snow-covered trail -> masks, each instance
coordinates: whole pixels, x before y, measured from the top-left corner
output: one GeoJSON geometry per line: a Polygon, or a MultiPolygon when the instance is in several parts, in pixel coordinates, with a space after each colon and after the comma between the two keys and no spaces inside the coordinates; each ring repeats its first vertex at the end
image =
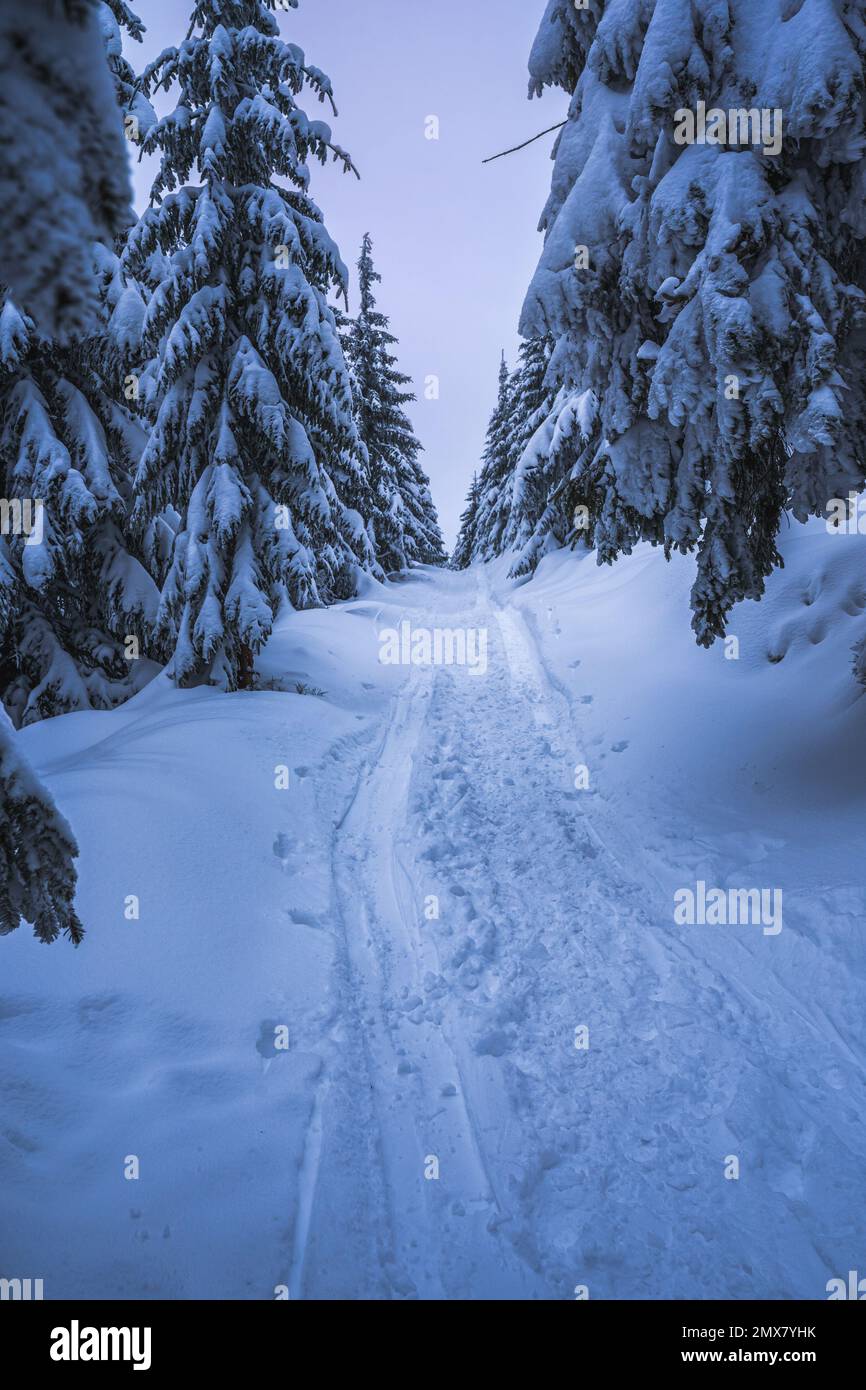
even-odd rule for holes
{"type": "Polygon", "coordinates": [[[465,574],[441,573],[408,588],[405,614],[414,626],[486,629],[489,655],[483,676],[458,667],[409,668],[334,835],[331,854],[340,993],[305,1163],[292,1296],[408,1298],[791,1297],[822,1289],[831,1261],[821,1243],[821,1225],[836,1222],[833,1175],[857,1137],[857,1125],[838,1135],[835,1155],[819,1150],[826,1081],[799,1058],[798,1037],[826,1046],[827,1024],[785,956],[771,957],[759,929],[737,938],[674,929],[663,861],[637,851],[653,837],[624,803],[605,804],[593,785],[583,788],[582,698],[548,670],[529,614],[509,594],[498,599],[483,566],[465,574]],[[742,1181],[725,1177],[730,1155],[743,1161],[742,1181]]]}
{"type": "MultiPolygon", "coordinates": [[[[336,915],[341,927],[342,1006],[334,1084],[326,1080],[330,1150],[337,1158],[316,1175],[312,1222],[305,1218],[314,1255],[304,1248],[296,1265],[296,1291],[310,1297],[340,1293],[430,1298],[474,1297],[526,1298],[541,1291],[536,1274],[517,1253],[503,1227],[514,1220],[500,1175],[494,1173],[495,1125],[487,1120],[493,1093],[475,1095],[467,1079],[469,1061],[461,1032],[464,1022],[453,1009],[434,930],[434,884],[417,836],[417,813],[429,800],[425,790],[425,732],[443,673],[412,667],[386,724],[381,742],[364,765],[354,794],[335,832],[332,861],[336,915]],[[359,1210],[372,1214],[369,1195],[375,1192],[376,1220],[368,1229],[366,1287],[361,1265],[345,1259],[345,1231],[357,1230],[359,1210]]],[[[449,625],[477,624],[484,611],[449,614],[449,625]]]]}
{"type": "Polygon", "coordinates": [[[523,1270],[497,1229],[505,1211],[489,1171],[485,1144],[465,1081],[455,1021],[439,1003],[447,993],[436,944],[424,916],[417,848],[412,838],[409,798],[417,784],[415,764],[433,691],[429,673],[414,673],[375,762],[365,774],[335,844],[335,883],[345,935],[346,982],[363,1042],[364,1075],[368,1080],[385,1190],[385,1223],[380,1235],[388,1277],[396,1294],[435,1298],[460,1296],[479,1278],[491,1296],[525,1297],[527,1285],[523,1270]]]}
{"type": "MultiPolygon", "coordinates": [[[[295,1268],[296,1296],[552,1297],[592,1279],[559,1257],[592,1210],[615,1209],[623,1179],[619,1157],[629,1125],[646,1123],[645,1160],[657,1153],[657,1127],[628,1110],[675,1084],[658,1049],[652,1002],[662,994],[666,963],[654,935],[636,916],[636,889],[595,830],[573,781],[581,753],[570,709],[544,676],[530,632],[517,608],[495,604],[481,570],[466,576],[444,575],[427,590],[429,612],[412,612],[412,622],[488,630],[488,671],[480,676],[459,668],[412,668],[333,842],[334,904],[341,931],[342,1007],[322,1105],[323,1136],[315,1135],[316,1169],[302,1202],[303,1239],[295,1268]],[[589,1028],[590,1049],[575,1045],[582,1028],[589,1028]]],[[[629,1178],[623,1200],[628,1206],[635,1189],[629,1178]]],[[[598,1285],[615,1271],[595,1271],[598,1285]]]]}

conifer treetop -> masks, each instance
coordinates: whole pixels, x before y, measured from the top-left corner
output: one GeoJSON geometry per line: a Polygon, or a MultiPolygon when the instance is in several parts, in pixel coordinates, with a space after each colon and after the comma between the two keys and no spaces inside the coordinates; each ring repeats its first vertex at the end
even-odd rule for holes
{"type": "Polygon", "coordinates": [[[569,442],[559,454],[570,470],[571,500],[589,505],[598,560],[609,563],[642,540],[698,556],[698,574],[692,596],[694,631],[704,646],[723,634],[732,605],[762,595],[766,576],[781,562],[775,541],[784,509],[802,521],[864,483],[866,278],[862,250],[866,232],[866,39],[861,4],[846,0],[756,6],[753,0],[590,0],[585,8],[550,0],[530,62],[533,91],[554,83],[572,94],[568,121],[557,140],[550,196],[541,217],[546,243],[524,305],[520,330],[527,336],[549,334],[556,340],[549,377],[559,390],[550,435],[569,442]],[[748,132],[775,119],[781,142],[749,138],[748,132]],[[697,112],[733,113],[704,136],[697,112]]]}
{"type": "Polygon", "coordinates": [[[202,0],[194,6],[186,39],[151,63],[141,79],[144,95],[176,87],[177,104],[145,133],[141,148],[161,155],[149,206],[128,239],[123,266],[152,290],[143,325],[143,401],[154,427],[137,472],[138,512],[147,521],[172,505],[183,518],[156,626],[177,680],[217,679],[233,686],[267,638],[282,592],[301,608],[353,593],[355,571],[368,562],[361,518],[344,499],[360,492],[351,387],[327,290],[346,291],[347,271],[309,193],[311,161],[333,157],[349,172],[352,160],[333,142],[329,125],[309,118],[297,100],[305,89],[334,109],[330,80],[282,37],[272,11],[258,0],[202,0]]]}
{"type": "Polygon", "coordinates": [[[382,281],[374,265],[371,234],[364,233],[358,262],[359,308],[356,319],[348,321],[344,343],[354,382],[355,414],[369,478],[372,513],[369,525],[375,555],[387,574],[403,570],[413,563],[441,564],[444,559],[444,547],[427,478],[417,459],[422,449],[405,408],[415,400],[410,377],[399,369],[396,352],[398,340],[390,330],[390,319],[377,308],[374,286],[382,281]]]}

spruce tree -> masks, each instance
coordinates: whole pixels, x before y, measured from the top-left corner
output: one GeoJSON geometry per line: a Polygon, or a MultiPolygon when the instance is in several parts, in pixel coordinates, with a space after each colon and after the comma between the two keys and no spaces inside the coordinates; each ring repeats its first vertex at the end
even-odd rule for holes
{"type": "Polygon", "coordinates": [[[558,479],[551,476],[539,451],[537,435],[542,430],[553,404],[554,394],[547,385],[547,372],[552,344],[548,338],[537,338],[524,341],[519,348],[519,363],[513,378],[509,447],[511,458],[511,485],[503,495],[497,533],[498,550],[520,550],[533,535],[536,527],[546,509],[549,496],[558,479]]]}
{"type": "MultiPolygon", "coordinates": [[[[135,535],[131,522],[132,476],[146,438],[123,395],[128,363],[136,348],[145,307],[135,287],[123,285],[116,255],[107,247],[95,242],[89,249],[92,296],[99,312],[90,332],[68,342],[55,342],[6,294],[0,293],[0,476],[5,498],[20,508],[38,506],[38,534],[0,537],[3,554],[0,582],[7,589],[7,638],[0,656],[0,697],[17,726],[73,710],[111,707],[132,695],[157,668],[142,658],[157,608],[158,591],[143,559],[154,535],[135,535]]],[[[131,86],[132,71],[120,55],[120,36],[114,10],[135,38],[141,35],[140,20],[119,0],[112,0],[112,8],[99,7],[106,46],[102,61],[115,73],[118,98],[131,86]]]]}
{"type": "Polygon", "coordinates": [[[468,568],[472,562],[477,532],[477,516],[480,497],[479,475],[475,471],[467,497],[467,506],[462,514],[459,533],[451,559],[451,568],[458,570],[468,568]]]}
{"type": "Polygon", "coordinates": [[[78,852],[72,832],[47,793],[15,747],[15,733],[0,706],[0,890],[0,935],[10,934],[24,920],[31,924],[38,939],[50,945],[62,932],[77,946],[83,937],[83,929],[74,907],[76,874],[73,861],[78,852]]]}
{"type": "Polygon", "coordinates": [[[371,236],[365,233],[358,265],[360,299],[358,316],[351,322],[343,340],[354,383],[355,414],[359,436],[365,451],[372,506],[370,530],[377,559],[386,573],[399,572],[416,563],[441,564],[444,558],[443,543],[427,479],[417,459],[422,449],[404,408],[416,398],[405,390],[411,379],[399,371],[394,351],[399,340],[389,331],[389,319],[377,309],[373,286],[382,280],[373,263],[371,236]]]}
{"type": "MultiPolygon", "coordinates": [[[[0,18],[0,467],[4,509],[0,549],[0,696],[9,693],[10,676],[16,686],[11,698],[18,715],[52,710],[69,689],[82,684],[82,673],[57,641],[57,628],[72,628],[85,653],[88,672],[105,662],[98,631],[87,627],[88,596],[79,587],[92,581],[117,604],[123,566],[111,534],[117,494],[107,456],[109,436],[128,431],[104,405],[86,340],[99,331],[100,281],[93,268],[94,241],[118,236],[130,222],[129,186],[120,116],[112,97],[112,77],[99,27],[99,7],[91,0],[36,0],[24,9],[6,5],[0,18]]],[[[0,703],[0,934],[8,934],[26,919],[44,943],[64,932],[76,946],[84,934],[74,907],[76,845],[70,829],[16,746],[16,735],[0,703]]]]}
{"type": "Polygon", "coordinates": [[[753,0],[625,0],[614,5],[592,0],[580,10],[564,0],[550,0],[530,62],[532,91],[559,84],[572,96],[568,122],[557,140],[551,193],[543,217],[545,249],[524,305],[522,331],[555,338],[551,377],[561,387],[550,417],[550,449],[566,473],[565,507],[587,506],[599,562],[610,562],[642,540],[698,556],[692,597],[693,629],[704,646],[723,633],[732,604],[762,595],[766,576],[781,562],[775,540],[786,507],[800,520],[826,511],[828,500],[863,487],[866,410],[864,359],[866,176],[863,93],[866,32],[856,0],[756,6],[753,0]],[[700,111],[723,114],[701,126],[700,111]]]}
{"type": "Polygon", "coordinates": [[[344,484],[342,494],[344,500],[363,520],[365,541],[369,559],[366,567],[375,578],[383,582],[386,576],[377,556],[374,524],[375,502],[367,450],[360,436],[357,407],[361,392],[348,349],[348,338],[353,329],[353,321],[341,305],[336,303],[333,307],[335,321],[342,345],[353,405],[353,416],[356,427],[356,468],[344,484]]]}
{"type": "Polygon", "coordinates": [[[135,336],[143,307],[134,292],[120,285],[113,254],[103,250],[102,263],[115,304],[105,303],[105,333],[62,348],[42,338],[33,321],[6,296],[0,309],[0,469],[5,497],[30,515],[31,531],[0,537],[3,564],[0,582],[7,589],[8,625],[0,661],[0,697],[17,726],[74,710],[112,707],[133,695],[156,669],[144,658],[158,603],[158,590],[143,561],[143,539],[132,534],[132,475],[144,441],[142,430],[123,402],[120,385],[124,340],[135,336]]]}
{"type": "Polygon", "coordinates": [[[458,568],[467,566],[473,558],[490,559],[508,551],[518,552],[509,573],[512,577],[531,572],[546,550],[562,543],[571,530],[562,495],[562,469],[557,452],[551,449],[550,421],[556,394],[549,382],[549,367],[552,345],[549,337],[530,339],[520,345],[518,367],[512,375],[500,375],[500,398],[488,433],[484,473],[474,477],[455,553],[458,568]]]}
{"type": "Polygon", "coordinates": [[[212,681],[232,688],[250,681],[253,655],[267,639],[282,595],[301,608],[353,594],[358,569],[373,567],[363,520],[346,499],[362,490],[349,381],[327,290],[345,290],[346,271],[309,192],[309,160],[333,157],[348,171],[353,167],[324,122],[310,119],[296,100],[304,90],[333,106],[330,82],[295,46],[281,40],[276,19],[263,0],[200,0],[194,7],[186,40],[151,63],[141,81],[145,95],[178,85],[178,106],[145,133],[142,148],[162,155],[149,207],[129,238],[124,266],[152,289],[143,337],[150,360],[143,378],[143,396],[153,429],[137,473],[137,515],[152,522],[171,504],[182,517],[157,617],[157,635],[178,684],[212,681]]]}
{"type": "Polygon", "coordinates": [[[478,486],[479,496],[474,520],[475,536],[471,554],[473,561],[494,559],[501,549],[501,538],[510,505],[511,486],[513,479],[513,459],[511,445],[513,425],[512,414],[514,406],[514,383],[508,368],[503,350],[500,365],[497,401],[488,426],[478,486]]]}
{"type": "Polygon", "coordinates": [[[514,478],[510,513],[504,540],[505,548],[516,552],[508,576],[517,577],[532,573],[545,554],[570,542],[588,541],[590,514],[589,507],[577,505],[578,496],[569,476],[574,438],[584,439],[592,435],[596,403],[591,391],[575,396],[566,390],[558,394],[550,380],[551,340],[531,338],[521,349],[525,354],[514,450],[514,478]],[[561,397],[568,395],[567,409],[561,397]]]}

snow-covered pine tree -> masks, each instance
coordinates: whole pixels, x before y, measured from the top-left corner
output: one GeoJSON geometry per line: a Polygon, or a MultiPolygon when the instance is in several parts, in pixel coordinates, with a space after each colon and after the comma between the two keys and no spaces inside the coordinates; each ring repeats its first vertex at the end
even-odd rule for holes
{"type": "Polygon", "coordinates": [[[137,474],[138,514],[152,522],[170,503],[183,517],[160,606],[157,631],[178,684],[209,680],[233,688],[250,680],[253,656],[271,632],[275,610],[284,593],[297,606],[309,606],[354,593],[358,567],[374,567],[362,517],[342,500],[361,490],[349,379],[327,293],[330,286],[345,291],[346,270],[308,192],[310,160],[332,158],[353,169],[324,122],[309,119],[296,100],[305,89],[333,106],[330,82],[296,46],[282,41],[276,19],[263,0],[198,0],[186,40],[151,63],[141,81],[145,94],[179,85],[178,106],[145,134],[142,149],[162,153],[149,208],[131,234],[124,256],[125,267],[152,287],[144,338],[151,358],[142,389],[154,428],[137,474]]]}
{"type": "MultiPolygon", "coordinates": [[[[94,577],[83,560],[80,525],[113,506],[104,466],[105,430],[74,377],[60,365],[67,351],[77,355],[81,334],[93,332],[98,321],[99,289],[92,262],[94,239],[119,234],[130,222],[129,184],[120,118],[112,99],[111,77],[93,0],[37,0],[25,10],[6,4],[0,14],[0,231],[0,347],[3,513],[0,541],[0,697],[10,680],[32,680],[32,657],[19,664],[23,640],[40,647],[46,614],[39,608],[53,585],[47,649],[56,645],[50,623],[72,624],[97,664],[105,660],[96,635],[68,611],[83,598],[74,581],[94,577]],[[71,453],[57,433],[58,425],[73,447],[71,453]],[[59,528],[71,550],[65,554],[59,528]]],[[[84,933],[74,908],[76,844],[68,826],[15,745],[15,733],[0,702],[0,935],[14,931],[25,918],[43,942],[52,942],[63,931],[76,946],[84,933]]],[[[110,522],[103,521],[103,565],[95,579],[116,598],[118,577],[111,572],[110,522]]],[[[76,681],[63,661],[54,681],[52,655],[48,651],[42,695],[76,681]]],[[[12,699],[26,713],[36,692],[18,687],[12,699]]],[[[86,375],[86,346],[81,346],[81,372],[86,375]]]]}
{"type": "MultiPolygon", "coordinates": [[[[6,478],[4,496],[32,509],[33,534],[8,535],[1,542],[11,615],[0,661],[0,697],[17,726],[77,709],[108,709],[130,697],[155,672],[147,657],[147,639],[157,611],[158,591],[143,562],[142,541],[131,532],[132,472],[143,445],[143,433],[98,367],[107,354],[103,341],[56,349],[40,337],[32,320],[7,298],[0,310],[0,470],[6,478]]],[[[117,308],[122,317],[129,309],[128,292],[120,288],[117,308]]]]}
{"type": "Polygon", "coordinates": [[[550,338],[532,338],[522,343],[519,350],[519,362],[511,386],[513,401],[510,422],[511,485],[503,495],[508,504],[504,525],[499,527],[500,549],[519,552],[513,573],[524,573],[525,551],[535,549],[539,529],[545,530],[548,523],[560,533],[560,541],[569,528],[564,522],[564,504],[554,498],[561,477],[550,455],[546,427],[556,395],[549,385],[547,375],[552,347],[550,338]]]}
{"type": "Polygon", "coordinates": [[[112,707],[131,696],[156,670],[146,658],[148,638],[158,607],[158,590],[143,561],[144,539],[133,535],[130,522],[133,471],[145,439],[140,427],[121,401],[122,339],[134,337],[144,309],[134,292],[121,286],[112,254],[104,250],[103,264],[109,275],[106,333],[60,349],[40,336],[32,320],[6,296],[0,309],[0,468],[5,498],[30,514],[33,531],[0,537],[1,581],[7,587],[8,627],[0,658],[0,698],[17,726],[73,710],[112,707]],[[115,378],[108,375],[113,357],[115,378]]]}
{"type": "Polygon", "coordinates": [[[370,529],[376,555],[386,574],[401,571],[414,563],[442,564],[445,552],[427,477],[417,461],[422,448],[404,408],[416,398],[405,389],[411,379],[399,371],[394,350],[399,340],[389,331],[389,319],[377,309],[373,286],[382,280],[373,263],[371,236],[365,233],[358,263],[359,285],[359,312],[350,323],[343,341],[354,384],[355,415],[359,436],[366,452],[372,504],[370,529]]]}
{"type": "MultiPolygon", "coordinates": [[[[364,519],[366,540],[370,559],[369,570],[380,582],[386,579],[385,573],[377,557],[373,520],[375,505],[370,468],[366,449],[358,432],[356,444],[356,456],[357,466],[350,477],[345,480],[341,489],[341,499],[364,519]]],[[[353,417],[357,426],[357,403],[360,397],[360,389],[347,348],[347,339],[352,329],[353,321],[342,305],[338,303],[332,305],[336,326],[343,350],[353,404],[353,417]]]]}
{"type": "Polygon", "coordinates": [[[0,281],[36,321],[44,335],[71,340],[91,328],[99,312],[90,261],[90,244],[100,238],[108,244],[131,221],[131,194],[121,118],[113,98],[112,83],[99,26],[99,0],[33,0],[25,6],[5,2],[0,9],[0,281]]]}
{"type": "Polygon", "coordinates": [[[550,383],[549,368],[541,403],[526,421],[525,431],[530,437],[522,450],[517,449],[511,514],[506,539],[507,547],[517,552],[509,571],[509,577],[520,577],[533,572],[545,554],[566,544],[589,543],[592,508],[582,502],[571,475],[574,437],[590,438],[593,433],[597,403],[593,392],[572,394],[566,386],[556,393],[550,383]]]}
{"type": "Polygon", "coordinates": [[[402,513],[387,403],[380,402],[381,376],[383,368],[381,336],[387,333],[388,321],[376,308],[372,285],[382,277],[373,268],[371,238],[365,233],[358,263],[359,289],[359,309],[357,317],[341,319],[342,341],[351,381],[354,413],[361,450],[362,470],[367,482],[369,506],[367,528],[376,558],[384,574],[401,571],[407,565],[403,544],[402,513]]]}
{"type": "Polygon", "coordinates": [[[549,384],[548,373],[552,344],[548,337],[529,339],[520,345],[518,366],[513,374],[500,375],[500,395],[488,433],[484,472],[474,476],[452,563],[462,569],[474,558],[490,559],[509,550],[518,552],[510,572],[514,576],[530,572],[547,549],[562,543],[571,530],[562,493],[563,468],[556,453],[551,449],[550,424],[556,394],[549,384]]]}
{"type": "MultiPolygon", "coordinates": [[[[75,709],[111,707],[133,694],[157,669],[145,658],[148,635],[158,607],[158,592],[143,560],[145,550],[154,548],[154,535],[134,536],[131,525],[132,475],[146,438],[124,399],[128,362],[136,350],[145,308],[135,286],[124,286],[115,254],[97,242],[90,250],[90,273],[101,320],[92,332],[62,345],[50,339],[7,295],[0,292],[0,485],[8,502],[30,512],[39,533],[0,536],[0,583],[7,588],[7,637],[0,655],[0,698],[18,726],[75,709]]],[[[121,0],[112,0],[112,10],[101,5],[100,16],[110,65],[117,76],[117,93],[131,86],[131,70],[122,58],[114,9],[135,37],[142,25],[121,0]]]]}
{"type": "Polygon", "coordinates": [[[478,508],[480,499],[479,473],[475,472],[467,496],[466,508],[462,514],[459,534],[450,560],[451,568],[458,570],[468,568],[472,561],[476,538],[476,528],[478,508]]]}
{"type": "MultiPolygon", "coordinates": [[[[514,379],[509,372],[503,350],[500,363],[497,401],[489,422],[478,483],[479,497],[474,519],[475,537],[471,553],[472,560],[491,560],[501,553],[503,535],[511,502],[511,486],[513,479],[513,455],[511,445],[513,431],[514,379]]],[[[457,542],[461,549],[462,536],[457,542]]]]}
{"type": "Polygon", "coordinates": [[[866,27],[860,0],[784,0],[772,5],[743,0],[591,0],[579,9],[564,0],[550,0],[530,62],[532,92],[557,83],[572,95],[568,122],[557,139],[551,194],[542,218],[546,244],[523,310],[524,334],[550,333],[556,341],[549,375],[561,388],[551,415],[550,435],[569,474],[567,506],[587,505],[600,562],[610,562],[643,539],[673,551],[697,551],[697,576],[692,595],[694,631],[705,646],[722,634],[732,604],[762,595],[766,576],[780,561],[775,540],[785,507],[801,521],[863,485],[866,414],[864,344],[866,185],[864,86],[866,27]]]}
{"type": "Polygon", "coordinates": [[[10,934],[24,920],[33,926],[36,937],[49,944],[63,932],[75,946],[83,938],[83,929],[74,907],[76,874],[73,862],[78,852],[72,832],[40,782],[15,748],[15,735],[7,717],[0,706],[0,906],[0,935],[10,934]]]}

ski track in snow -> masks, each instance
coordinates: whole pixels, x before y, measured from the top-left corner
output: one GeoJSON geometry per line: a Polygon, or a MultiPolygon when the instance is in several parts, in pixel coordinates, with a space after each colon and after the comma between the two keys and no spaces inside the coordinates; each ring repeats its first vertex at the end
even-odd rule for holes
{"type": "MultiPolygon", "coordinates": [[[[369,1089],[384,1178],[390,1290],[395,1297],[544,1297],[549,1290],[521,1212],[527,1195],[515,1177],[527,1169],[519,1109],[512,1110],[498,1058],[509,1045],[508,1024],[494,1008],[494,995],[510,981],[498,979],[496,901],[485,902],[485,885],[495,900],[507,885],[511,863],[496,863],[497,822],[508,795],[500,745],[502,732],[535,723],[550,733],[555,720],[542,703],[534,658],[516,613],[499,610],[490,638],[493,683],[462,671],[412,670],[380,750],[367,766],[337,836],[333,861],[344,934],[345,996],[352,1004],[362,1045],[355,1053],[361,1072],[355,1090],[369,1089]],[[440,920],[425,921],[422,905],[435,892],[442,902],[440,920]],[[479,767],[463,763],[462,746],[472,743],[481,755],[479,767]],[[431,1159],[439,1161],[439,1178],[424,1177],[431,1159]],[[467,1047],[466,1027],[480,1035],[467,1047]],[[470,893],[464,875],[481,885],[470,893]]],[[[490,621],[489,595],[481,588],[473,611],[448,617],[449,625],[484,626],[490,621]]],[[[545,822],[546,798],[542,784],[534,784],[540,795],[521,798],[520,817],[528,834],[535,814],[545,822]]],[[[568,877],[569,834],[562,830],[563,879],[568,877]]],[[[337,1221],[331,1197],[319,1187],[328,1221],[337,1221]]],[[[366,1189],[375,1177],[357,1165],[357,1181],[366,1189]]],[[[513,771],[519,775],[524,754],[519,747],[511,753],[513,771]]],[[[355,1197],[351,1184],[341,1192],[352,1213],[355,1197]]],[[[304,1290],[315,1296],[315,1273],[304,1290]]],[[[522,911],[519,893],[511,911],[522,911]]]]}
{"type": "MultiPolygon", "coordinates": [[[[296,1240],[293,1297],[568,1298],[585,1285],[591,1297],[802,1297],[805,1284],[820,1287],[827,1273],[806,1217],[804,1169],[818,1142],[811,1095],[787,1105],[790,1058],[766,1027],[767,1005],[672,929],[645,871],[592,792],[574,790],[574,769],[582,762],[578,706],[547,671],[530,626],[516,604],[499,604],[482,569],[468,580],[446,575],[429,589],[430,608],[410,610],[416,624],[488,628],[488,672],[479,677],[457,668],[411,668],[335,833],[332,854],[341,997],[308,1151],[296,1240]],[[760,1171],[771,1138],[781,1175],[749,1186],[722,1178],[725,1155],[744,1152],[760,1171]],[[745,1124],[739,1084],[747,1076],[749,1105],[766,1109],[767,1135],[755,1136],[745,1124]],[[769,1230],[754,1261],[750,1229],[769,1230]],[[425,901],[438,896],[440,917],[426,920],[425,901]],[[575,1046],[575,1029],[590,1030],[588,1050],[575,1046]],[[791,1258],[806,1243],[810,1268],[791,1258]],[[432,1158],[439,1177],[424,1177],[432,1158]]],[[[817,1023],[772,974],[770,980],[808,1033],[817,1023]]]]}
{"type": "MultiPolygon", "coordinates": [[[[476,1277],[492,1296],[527,1297],[529,1289],[523,1264],[498,1231],[505,1215],[489,1171],[457,1048],[451,1043],[449,1021],[438,999],[446,993],[437,948],[423,920],[411,836],[406,833],[409,795],[417,775],[416,760],[436,683],[430,671],[412,671],[376,755],[365,765],[348,809],[336,830],[333,874],[342,932],[343,999],[350,1018],[356,1076],[343,1079],[344,1089],[369,1096],[367,1109],[376,1137],[374,1175],[358,1164],[353,1172],[357,1183],[341,1184],[337,1199],[346,1202],[345,1220],[351,1224],[359,1182],[366,1191],[381,1184],[380,1205],[386,1219],[378,1234],[385,1246],[371,1253],[370,1277],[376,1285],[375,1261],[380,1258],[390,1296],[432,1298],[458,1297],[476,1277]],[[479,1273],[475,1268],[477,1250],[490,1246],[490,1265],[479,1273]],[[440,1178],[424,1177],[434,1159],[442,1166],[440,1178]]],[[[339,1224],[331,1195],[318,1186],[328,1222],[339,1224]]]]}

